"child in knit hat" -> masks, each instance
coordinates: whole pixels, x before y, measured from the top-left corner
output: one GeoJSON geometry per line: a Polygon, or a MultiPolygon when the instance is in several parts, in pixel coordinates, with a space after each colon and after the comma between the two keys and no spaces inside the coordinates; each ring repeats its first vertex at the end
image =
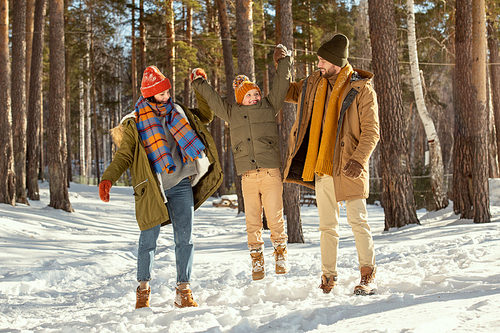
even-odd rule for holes
{"type": "Polygon", "coordinates": [[[154,66],[149,66],[144,72],[141,87],[142,94],[136,104],[135,110],[123,118],[120,125],[112,131],[113,141],[119,147],[111,163],[103,174],[99,189],[100,198],[105,202],[109,201],[110,189],[126,170],[130,169],[133,184],[137,219],[140,230],[137,258],[137,280],[140,284],[136,291],[136,308],[149,307],[151,289],[148,282],[152,279],[152,271],[161,225],[171,223],[173,227],[173,238],[175,245],[175,266],[177,270],[177,281],[174,304],[178,307],[196,307],[190,287],[194,250],[192,236],[194,210],[219,188],[222,181],[222,172],[213,138],[205,126],[213,117],[212,111],[207,108],[191,109],[172,101],[170,94],[171,82],[154,66]]]}
{"type": "Polygon", "coordinates": [[[258,86],[244,75],[238,75],[233,82],[236,100],[236,104],[230,104],[217,93],[206,80],[206,75],[202,69],[195,69],[191,75],[192,85],[196,92],[200,93],[217,116],[229,123],[233,156],[237,174],[242,176],[242,189],[245,207],[248,246],[252,261],[252,280],[259,280],[265,277],[262,232],[262,214],[264,210],[271,233],[271,239],[274,249],[276,274],[284,274],[288,272],[287,253],[286,243],[288,238],[284,227],[282,194],[283,188],[280,169],[281,165],[278,134],[276,120],[276,115],[283,106],[290,82],[291,56],[284,47],[276,47],[273,58],[277,66],[276,74],[269,96],[263,97],[261,91],[258,86]]]}

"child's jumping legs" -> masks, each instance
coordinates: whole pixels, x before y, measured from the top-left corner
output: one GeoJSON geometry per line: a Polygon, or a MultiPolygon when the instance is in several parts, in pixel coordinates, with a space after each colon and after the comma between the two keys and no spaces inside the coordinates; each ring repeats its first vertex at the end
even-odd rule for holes
{"type": "Polygon", "coordinates": [[[271,240],[275,249],[276,269],[276,274],[283,274],[288,272],[286,244],[287,238],[284,225],[282,193],[283,189],[280,172],[278,168],[271,169],[259,169],[245,172],[242,176],[242,190],[245,204],[246,224],[247,228],[248,244],[252,259],[252,276],[255,281],[264,277],[264,266],[262,232],[262,206],[264,209],[268,224],[271,231],[271,240]]]}

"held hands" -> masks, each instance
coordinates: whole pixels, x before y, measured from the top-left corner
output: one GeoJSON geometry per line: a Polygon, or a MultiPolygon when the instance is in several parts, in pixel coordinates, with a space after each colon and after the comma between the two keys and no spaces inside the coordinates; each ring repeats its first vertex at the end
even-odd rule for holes
{"type": "Polygon", "coordinates": [[[196,79],[201,77],[207,80],[207,75],[205,71],[201,68],[196,68],[192,70],[192,72],[189,77],[190,77],[191,82],[196,79]]]}
{"type": "Polygon", "coordinates": [[[349,159],[345,166],[343,168],[343,172],[345,176],[354,179],[358,178],[361,174],[363,167],[360,163],[352,159],[349,159]]]}
{"type": "Polygon", "coordinates": [[[109,193],[112,186],[111,182],[108,180],[104,180],[100,182],[99,187],[99,195],[101,200],[105,202],[109,202],[109,193]]]}
{"type": "Polygon", "coordinates": [[[286,46],[280,44],[276,46],[273,56],[273,61],[274,59],[275,65],[281,59],[287,56],[291,56],[291,50],[287,50],[286,46]]]}

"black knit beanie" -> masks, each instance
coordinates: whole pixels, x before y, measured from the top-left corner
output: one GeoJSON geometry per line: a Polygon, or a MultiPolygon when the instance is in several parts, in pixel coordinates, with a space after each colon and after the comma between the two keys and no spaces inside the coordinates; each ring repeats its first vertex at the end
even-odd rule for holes
{"type": "Polygon", "coordinates": [[[342,34],[336,34],[332,39],[324,43],[318,50],[317,55],[321,57],[327,61],[339,67],[343,68],[347,63],[349,42],[348,38],[342,34]]]}

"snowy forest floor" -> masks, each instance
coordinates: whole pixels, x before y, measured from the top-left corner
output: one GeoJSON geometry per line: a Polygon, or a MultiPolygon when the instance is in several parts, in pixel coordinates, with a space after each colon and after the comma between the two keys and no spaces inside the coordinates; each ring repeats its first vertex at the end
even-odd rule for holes
{"type": "Polygon", "coordinates": [[[290,273],[279,276],[275,275],[269,231],[265,231],[266,278],[252,282],[250,257],[246,245],[245,217],[234,209],[214,207],[212,198],[196,211],[194,232],[195,258],[191,287],[199,308],[178,309],[173,305],[176,277],[174,247],[171,226],[162,227],[152,282],[151,308],[135,310],[136,260],[139,231],[135,218],[132,189],[127,187],[112,187],[109,204],[100,201],[97,187],[72,183],[69,191],[74,214],[48,207],[49,198],[48,183],[40,183],[41,201],[14,207],[0,204],[0,332],[314,332],[498,332],[500,325],[500,186],[497,180],[490,180],[490,193],[492,224],[475,224],[470,220],[458,219],[451,207],[435,212],[417,211],[422,225],[412,225],[384,232],[384,210],[375,204],[368,207],[376,251],[378,292],[372,296],[354,296],[351,291],[359,281],[358,261],[353,236],[342,208],[338,267],[339,275],[338,286],[328,295],[318,289],[321,272],[317,207],[301,207],[305,244],[289,244],[290,273]]]}

